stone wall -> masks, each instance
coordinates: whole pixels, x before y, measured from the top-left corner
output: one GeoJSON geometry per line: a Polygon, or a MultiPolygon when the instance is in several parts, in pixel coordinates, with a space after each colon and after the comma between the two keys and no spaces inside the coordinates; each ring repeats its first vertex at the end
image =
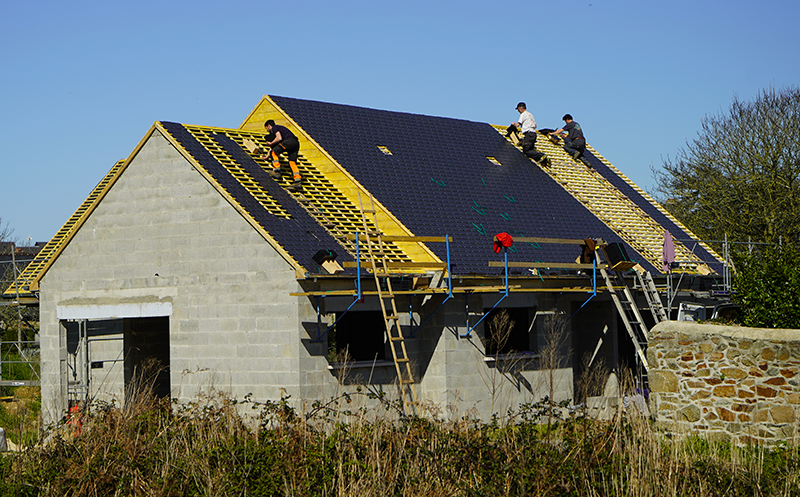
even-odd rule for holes
{"type": "Polygon", "coordinates": [[[651,408],[659,425],[666,429],[699,434],[714,439],[731,440],[737,443],[768,442],[796,439],[798,414],[800,410],[800,330],[784,330],[731,327],[683,322],[664,322],[655,326],[651,332],[648,351],[651,408]]]}

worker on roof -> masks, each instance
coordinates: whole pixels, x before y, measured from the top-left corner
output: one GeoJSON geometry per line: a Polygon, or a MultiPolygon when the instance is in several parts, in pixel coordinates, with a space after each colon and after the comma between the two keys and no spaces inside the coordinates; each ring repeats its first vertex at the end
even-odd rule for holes
{"type": "Polygon", "coordinates": [[[523,152],[526,156],[530,157],[540,165],[545,166],[549,166],[549,160],[545,154],[537,150],[535,146],[536,140],[536,124],[533,115],[527,110],[525,102],[519,102],[516,109],[520,114],[519,120],[511,125],[515,127],[524,135],[521,142],[523,152]]]}
{"type": "MultiPolygon", "coordinates": [[[[271,147],[270,154],[272,159],[273,169],[270,174],[273,178],[278,179],[281,177],[281,170],[279,160],[279,155],[284,152],[288,154],[289,163],[293,176],[293,187],[298,189],[301,185],[301,176],[297,164],[299,149],[299,142],[296,136],[287,128],[283,126],[275,124],[274,120],[270,119],[265,122],[264,126],[268,134],[267,139],[269,140],[267,146],[271,147]]],[[[268,158],[264,156],[261,158],[268,158]]]]}
{"type": "Polygon", "coordinates": [[[564,141],[563,149],[577,161],[578,160],[591,169],[592,167],[588,160],[583,156],[586,148],[586,141],[579,123],[575,122],[570,114],[566,114],[561,118],[566,122],[563,127],[550,133],[550,135],[561,135],[564,141]]]}

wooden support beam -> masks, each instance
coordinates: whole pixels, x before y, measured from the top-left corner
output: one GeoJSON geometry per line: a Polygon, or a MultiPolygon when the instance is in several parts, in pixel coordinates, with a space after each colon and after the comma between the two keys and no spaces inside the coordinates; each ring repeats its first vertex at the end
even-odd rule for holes
{"type": "Polygon", "coordinates": [[[577,245],[582,245],[586,243],[583,239],[565,239],[553,238],[531,237],[513,237],[513,241],[516,243],[535,243],[554,244],[577,245]]]}
{"type": "MultiPolygon", "coordinates": [[[[447,263],[427,262],[386,262],[385,267],[391,269],[414,269],[419,268],[442,269],[447,269],[447,263]]],[[[354,268],[358,266],[356,261],[346,261],[341,264],[345,268],[354,268]]],[[[360,267],[367,268],[371,268],[371,263],[362,263],[360,267]]],[[[384,268],[384,263],[375,263],[380,268],[384,268]]]]}
{"type": "MultiPolygon", "coordinates": [[[[397,235],[393,236],[387,235],[374,235],[370,238],[380,238],[381,241],[386,242],[411,242],[434,243],[439,242],[443,243],[446,241],[452,242],[454,237],[448,236],[449,237],[439,236],[405,236],[397,235]]],[[[346,235],[347,240],[356,240],[356,234],[351,233],[346,235]]],[[[366,240],[366,235],[358,233],[358,235],[360,240],[366,240]]]]}
{"type": "MultiPolygon", "coordinates": [[[[509,291],[515,293],[592,293],[594,290],[590,287],[564,287],[542,288],[522,288],[521,285],[509,285],[509,291]]],[[[454,294],[465,293],[491,293],[503,291],[507,287],[500,285],[492,286],[455,287],[451,290],[454,294]]],[[[315,291],[290,293],[289,296],[326,296],[330,297],[339,296],[355,296],[357,291],[351,290],[334,290],[330,291],[315,291]]],[[[414,290],[400,290],[392,291],[396,295],[417,295],[448,294],[448,288],[422,288],[414,290]]],[[[374,291],[362,291],[362,296],[371,296],[378,295],[380,292],[374,291]]]]}
{"type": "MultiPolygon", "coordinates": [[[[521,268],[555,268],[578,269],[592,269],[596,267],[591,264],[571,263],[547,262],[528,262],[508,261],[508,267],[521,268]]],[[[505,264],[501,261],[489,261],[489,267],[505,267],[505,264]]],[[[597,266],[598,270],[601,267],[605,267],[605,263],[597,266]]]]}

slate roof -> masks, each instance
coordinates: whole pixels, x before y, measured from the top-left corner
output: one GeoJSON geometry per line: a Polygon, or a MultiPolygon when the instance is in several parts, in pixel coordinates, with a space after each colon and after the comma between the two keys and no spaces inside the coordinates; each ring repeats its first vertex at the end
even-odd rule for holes
{"type": "MultiPolygon", "coordinates": [[[[515,236],[559,238],[602,238],[609,242],[624,242],[628,254],[648,270],[656,269],[628,244],[488,124],[455,119],[394,112],[275,96],[270,97],[379,200],[401,219],[417,235],[453,235],[452,256],[454,274],[481,273],[497,273],[487,267],[487,260],[497,258],[492,248],[492,236],[503,231],[515,236]],[[377,146],[385,146],[393,155],[383,154],[377,146]],[[495,165],[486,157],[494,157],[501,165],[495,165]]],[[[516,260],[550,262],[574,262],[579,250],[575,246],[518,244],[510,257],[516,260]]],[[[443,259],[443,247],[437,245],[434,249],[443,259]]]]}
{"type": "MultiPolygon", "coordinates": [[[[335,249],[340,247],[339,243],[299,205],[296,199],[270,177],[268,173],[236,142],[223,132],[212,133],[212,139],[236,161],[268,195],[277,201],[289,217],[278,216],[268,211],[261,204],[223,164],[180,123],[161,122],[162,126],[187,150],[235,200],[292,255],[295,260],[310,271],[319,267],[312,257],[323,248],[335,249]]],[[[354,260],[344,250],[340,250],[342,257],[337,257],[337,261],[354,260]]]]}

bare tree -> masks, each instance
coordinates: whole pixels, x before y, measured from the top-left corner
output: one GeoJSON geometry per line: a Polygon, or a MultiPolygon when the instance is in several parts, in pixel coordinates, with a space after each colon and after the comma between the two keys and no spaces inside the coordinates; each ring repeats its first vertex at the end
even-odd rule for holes
{"type": "MultiPolygon", "coordinates": [[[[495,356],[495,359],[499,359],[499,355],[503,352],[513,329],[516,323],[509,315],[508,310],[501,309],[493,314],[486,324],[487,329],[485,335],[485,345],[486,355],[495,356]]],[[[495,414],[495,407],[500,391],[502,390],[504,377],[502,361],[496,360],[493,367],[489,370],[487,377],[480,376],[491,393],[491,412],[495,414]]],[[[479,367],[477,371],[482,372],[485,368],[479,367]]]]}
{"type": "Polygon", "coordinates": [[[8,223],[3,221],[2,217],[0,217],[0,242],[16,242],[16,238],[12,237],[13,233],[13,229],[9,227],[8,223]]]}
{"type": "Polygon", "coordinates": [[[656,194],[668,210],[704,239],[721,240],[726,233],[730,239],[772,242],[781,237],[794,243],[800,241],[800,89],[795,86],[778,90],[771,88],[763,91],[750,103],[735,97],[728,111],[715,116],[705,116],[698,136],[686,145],[673,160],[666,159],[662,170],[653,170],[657,184],[656,194]]]}
{"type": "MultiPolygon", "coordinates": [[[[0,255],[10,257],[14,248],[15,239],[12,238],[13,230],[9,227],[7,222],[4,223],[3,219],[0,217],[0,255]]],[[[0,263],[0,292],[4,291],[14,281],[14,269],[9,259],[8,263],[0,263]]]]}
{"type": "Polygon", "coordinates": [[[543,334],[544,344],[539,353],[540,357],[540,366],[544,374],[545,387],[549,404],[548,413],[548,429],[552,425],[553,417],[557,404],[554,400],[558,388],[561,375],[560,369],[565,367],[571,354],[571,349],[568,343],[569,336],[566,326],[567,322],[563,313],[555,312],[545,318],[543,334]]]}

